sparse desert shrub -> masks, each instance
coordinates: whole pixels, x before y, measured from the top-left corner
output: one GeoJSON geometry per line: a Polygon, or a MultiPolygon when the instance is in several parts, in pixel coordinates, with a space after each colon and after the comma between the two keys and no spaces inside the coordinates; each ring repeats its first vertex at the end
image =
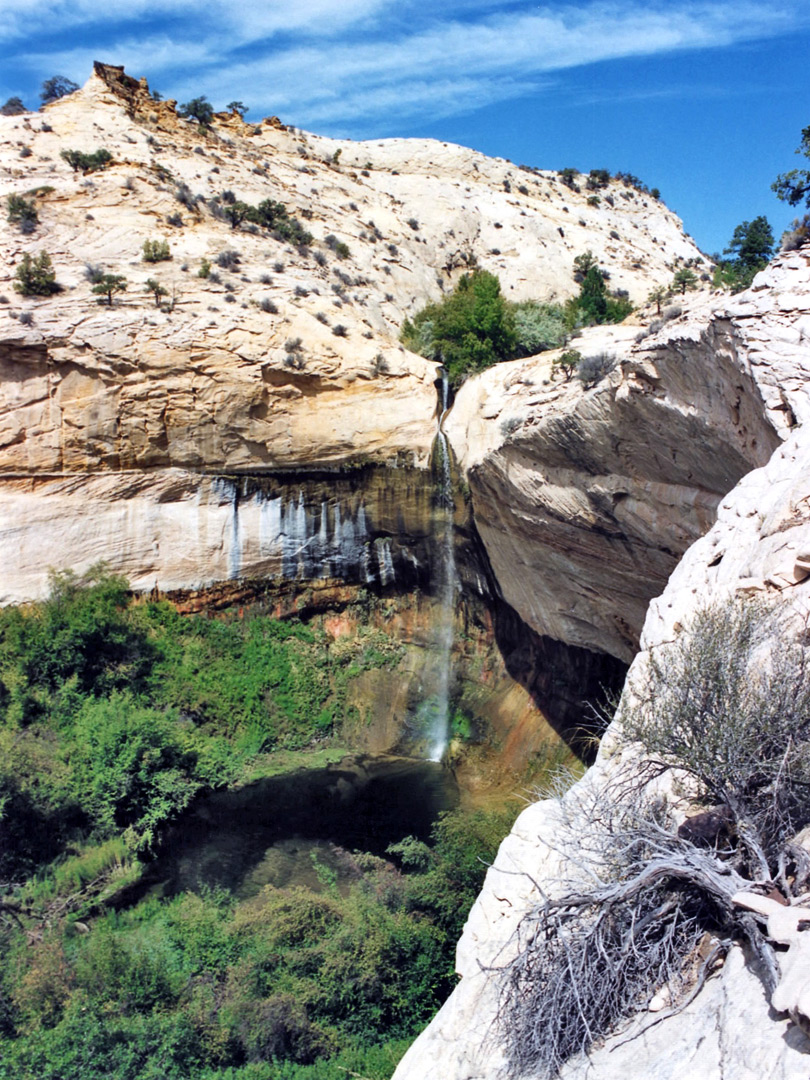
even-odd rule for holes
{"type": "Polygon", "coordinates": [[[386,374],[390,372],[390,366],[387,361],[382,352],[378,352],[375,356],[372,362],[372,373],[377,376],[386,374]]]}
{"type": "Polygon", "coordinates": [[[232,271],[237,269],[241,261],[241,257],[238,251],[231,249],[225,249],[216,255],[216,263],[220,268],[232,271]]]}
{"type": "Polygon", "coordinates": [[[323,252],[319,251],[315,251],[313,254],[313,258],[317,265],[321,267],[325,267],[327,260],[323,252]]]}
{"type": "Polygon", "coordinates": [[[209,279],[211,272],[211,262],[203,256],[197,276],[203,279],[209,279]]]}
{"type": "Polygon", "coordinates": [[[615,369],[617,361],[615,356],[605,353],[601,353],[591,356],[585,356],[577,363],[577,376],[586,388],[594,386],[615,369]]]}
{"type": "Polygon", "coordinates": [[[190,187],[185,182],[181,182],[176,188],[174,192],[174,198],[188,209],[193,210],[200,199],[200,196],[195,196],[191,191],[190,187]]]}
{"type": "Polygon", "coordinates": [[[522,420],[515,416],[504,419],[500,424],[500,431],[503,436],[507,437],[512,434],[522,426],[522,420]]]}
{"type": "Polygon", "coordinates": [[[564,311],[559,305],[549,305],[528,301],[516,305],[514,311],[515,330],[517,337],[516,354],[520,356],[530,356],[545,350],[559,347],[565,341],[566,327],[564,311]]]}
{"type": "Polygon", "coordinates": [[[149,278],[145,284],[145,291],[149,293],[153,296],[155,302],[155,306],[158,307],[162,298],[168,295],[168,291],[156,278],[149,278]]]}
{"type": "Polygon", "coordinates": [[[169,243],[164,240],[147,240],[144,241],[142,248],[142,257],[144,262],[153,263],[163,261],[167,261],[172,258],[169,243]]]}
{"type": "Polygon", "coordinates": [[[227,292],[225,296],[225,302],[230,303],[236,303],[236,298],[232,292],[227,292]]]}
{"type": "Polygon", "coordinates": [[[296,285],[294,290],[294,294],[296,297],[303,298],[309,296],[309,291],[304,287],[300,285],[296,285]]]}
{"type": "Polygon", "coordinates": [[[55,276],[50,256],[47,252],[43,251],[36,256],[25,253],[16,269],[14,287],[17,292],[27,296],[47,296],[61,291],[61,287],[56,283],[55,276]]]}
{"type": "Polygon", "coordinates": [[[318,321],[325,325],[329,325],[327,315],[323,312],[317,312],[315,316],[318,321]]]}
{"type": "Polygon", "coordinates": [[[344,338],[348,337],[348,330],[345,325],[341,324],[336,324],[332,329],[333,335],[344,338]]]}
{"type": "Polygon", "coordinates": [[[411,229],[415,231],[419,231],[419,223],[417,219],[413,217],[408,219],[407,223],[411,229]]]}
{"type": "Polygon", "coordinates": [[[796,250],[802,246],[810,237],[810,214],[806,214],[800,219],[794,219],[791,229],[784,232],[781,238],[781,250],[786,252],[796,250]]]}
{"type": "Polygon", "coordinates": [[[33,325],[34,319],[33,312],[29,311],[22,311],[19,315],[19,322],[24,325],[27,326],[33,325]]]}
{"type": "Polygon", "coordinates": [[[174,227],[183,227],[184,223],[182,216],[177,212],[167,216],[166,220],[168,224],[174,227]]]}
{"type": "Polygon", "coordinates": [[[268,297],[263,297],[259,303],[260,309],[266,313],[273,314],[278,314],[278,308],[274,301],[268,297]]]}
{"type": "Polygon", "coordinates": [[[19,157],[26,158],[32,156],[32,152],[31,148],[25,145],[20,149],[19,157]]]}
{"type": "Polygon", "coordinates": [[[775,951],[757,922],[732,903],[736,892],[755,890],[755,881],[793,903],[807,888],[810,860],[791,840],[810,820],[810,669],[806,647],[774,623],[775,614],[762,604],[739,598],[701,610],[674,640],[650,652],[647,669],[620,707],[619,718],[625,737],[639,744],[643,762],[605,786],[584,784],[560,803],[555,846],[572,854],[550,896],[523,920],[517,937],[517,957],[498,973],[501,989],[499,1025],[507,1043],[511,1075],[555,1076],[568,1057],[587,1051],[629,1017],[647,1007],[653,994],[666,985],[675,1009],[693,996],[734,941],[745,942],[770,993],[779,976],[775,951]],[[650,793],[649,783],[673,767],[690,779],[693,805],[705,811],[676,827],[665,806],[650,793]],[[708,949],[697,951],[711,933],[708,949]]]}

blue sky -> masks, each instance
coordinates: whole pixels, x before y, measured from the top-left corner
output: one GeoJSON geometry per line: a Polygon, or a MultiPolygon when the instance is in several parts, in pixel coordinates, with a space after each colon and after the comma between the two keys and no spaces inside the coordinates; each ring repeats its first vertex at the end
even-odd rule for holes
{"type": "Polygon", "coordinates": [[[706,252],[722,250],[738,222],[766,213],[778,236],[796,214],[774,198],[769,187],[776,174],[803,163],[792,154],[810,120],[810,0],[577,0],[536,4],[515,0],[183,0],[129,0],[122,5],[96,0],[0,0],[0,101],[17,94],[33,108],[42,80],[57,73],[84,83],[95,59],[121,64],[167,96],[183,101],[203,93],[219,108],[235,98],[246,102],[252,119],[271,114],[315,132],[344,137],[429,136],[543,168],[628,170],[658,189],[706,252]]]}

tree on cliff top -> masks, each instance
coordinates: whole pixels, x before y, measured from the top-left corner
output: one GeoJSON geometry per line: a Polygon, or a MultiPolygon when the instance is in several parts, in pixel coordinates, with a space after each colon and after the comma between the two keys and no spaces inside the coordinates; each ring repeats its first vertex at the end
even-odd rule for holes
{"type": "Polygon", "coordinates": [[[58,75],[43,81],[40,97],[43,105],[59,99],[78,90],[79,88],[78,84],[64,76],[58,75]]]}
{"type": "Polygon", "coordinates": [[[774,248],[774,240],[772,228],[766,217],[761,215],[750,221],[744,221],[736,227],[728,247],[724,250],[724,254],[733,256],[729,259],[719,260],[714,277],[714,285],[728,285],[735,291],[746,288],[750,285],[757,272],[764,268],[773,256],[774,248]]]}
{"type": "MultiPolygon", "coordinates": [[[[780,200],[788,202],[792,206],[798,205],[805,199],[805,205],[810,206],[810,169],[794,169],[778,176],[776,180],[771,186],[780,200]]],[[[802,132],[801,143],[795,153],[810,159],[810,124],[802,132]]]]}

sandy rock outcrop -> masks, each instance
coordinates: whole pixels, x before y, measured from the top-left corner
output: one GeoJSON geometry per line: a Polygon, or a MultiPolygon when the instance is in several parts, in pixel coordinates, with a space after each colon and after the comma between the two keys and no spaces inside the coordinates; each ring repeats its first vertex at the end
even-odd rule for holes
{"type": "Polygon", "coordinates": [[[711,526],[720,500],[749,469],[764,464],[794,424],[807,420],[810,365],[810,254],[806,249],[779,257],[740,297],[687,302],[686,312],[652,335],[635,342],[626,327],[592,329],[573,343],[586,357],[604,353],[616,357],[616,369],[592,389],[551,376],[552,354],[499,366],[464,385],[445,428],[471,488],[476,522],[505,598],[537,632],[569,643],[608,652],[628,661],[634,656],[649,600],[660,593],[685,550],[711,526]]]}
{"type": "MultiPolygon", "coordinates": [[[[810,617],[810,425],[804,424],[786,439],[765,466],[748,473],[720,504],[716,524],[686,552],[661,597],[650,605],[641,640],[642,650],[631,667],[627,685],[644,680],[650,652],[688,629],[690,616],[701,607],[739,592],[762,592],[775,602],[785,633],[796,634],[810,617]]],[[[510,955],[511,939],[524,912],[539,898],[538,888],[552,892],[564,852],[559,849],[560,803],[549,799],[529,806],[522,814],[501,847],[468,920],[456,956],[461,982],[435,1019],[407,1053],[394,1076],[396,1080],[497,1080],[505,1060],[497,1035],[497,968],[510,955]]],[[[736,1080],[798,1080],[809,1072],[810,1041],[786,1015],[773,1013],[761,983],[740,949],[734,948],[720,971],[682,1013],[651,1024],[659,1015],[643,1014],[626,1030],[594,1050],[587,1061],[572,1060],[562,1074],[565,1080],[604,1080],[651,1075],[662,1080],[693,1080],[694,1076],[732,1077],[736,1080]]],[[[615,773],[624,756],[619,732],[609,728],[595,765],[565,799],[574,800],[615,773]]]]}

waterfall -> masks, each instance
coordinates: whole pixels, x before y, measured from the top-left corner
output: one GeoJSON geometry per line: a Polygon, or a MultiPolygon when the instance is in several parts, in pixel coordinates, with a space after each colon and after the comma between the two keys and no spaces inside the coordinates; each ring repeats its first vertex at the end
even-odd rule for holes
{"type": "Polygon", "coordinates": [[[436,588],[439,607],[436,642],[438,668],[435,695],[430,704],[429,760],[440,761],[447,746],[449,735],[449,713],[455,607],[457,584],[454,541],[454,502],[449,445],[442,426],[449,406],[449,385],[446,371],[442,368],[442,407],[437,429],[436,446],[439,468],[439,487],[436,526],[437,553],[436,588]]]}

